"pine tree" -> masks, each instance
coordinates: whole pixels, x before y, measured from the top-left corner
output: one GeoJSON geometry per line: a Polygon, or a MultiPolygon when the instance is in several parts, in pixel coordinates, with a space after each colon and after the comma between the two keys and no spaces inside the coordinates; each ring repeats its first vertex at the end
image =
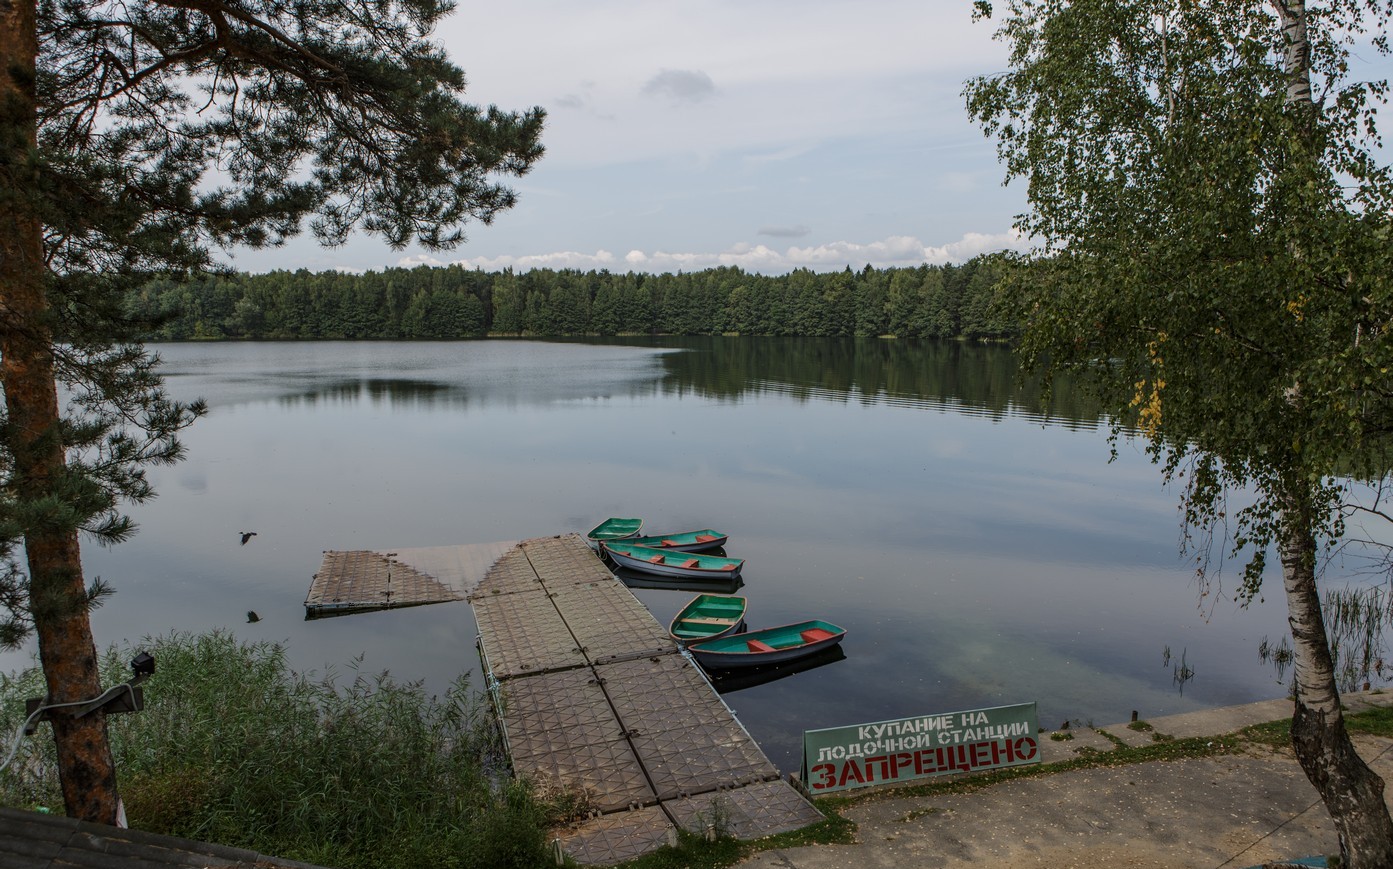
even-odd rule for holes
{"type": "MultiPolygon", "coordinates": [[[[0,382],[6,399],[0,429],[0,602],[7,606],[0,641],[12,646],[35,632],[51,704],[83,700],[101,693],[88,610],[105,589],[85,583],[80,562],[79,531],[105,543],[121,541],[135,529],[120,507],[151,496],[144,468],[180,458],[179,432],[202,412],[201,405],[174,403],[162,391],[154,358],[134,340],[141,326],[124,316],[126,297],[158,275],[186,277],[211,267],[215,247],[276,245],[308,224],[318,240],[334,245],[359,227],[399,246],[414,240],[431,249],[459,244],[467,221],[487,222],[515,200],[495,176],[524,174],[540,155],[541,109],[512,113],[463,103],[464,75],[428,37],[451,5],[435,0],[311,0],[286,5],[266,0],[127,0],[21,0],[0,4],[0,382]]],[[[116,780],[102,712],[75,717],[65,708],[51,712],[66,811],[85,820],[113,823],[117,812],[116,780]]],[[[201,326],[219,328],[232,311],[201,326]]]]}

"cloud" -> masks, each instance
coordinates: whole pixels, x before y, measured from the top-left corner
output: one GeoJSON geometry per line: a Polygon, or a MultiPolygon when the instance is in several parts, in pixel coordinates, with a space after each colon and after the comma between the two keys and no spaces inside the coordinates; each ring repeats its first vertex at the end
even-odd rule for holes
{"type": "Polygon", "coordinates": [[[785,227],[781,226],[765,226],[760,228],[756,233],[760,235],[775,237],[794,238],[800,238],[808,235],[811,231],[809,227],[800,224],[798,225],[785,227]]]}
{"type": "MultiPolygon", "coordinates": [[[[997,234],[965,233],[961,239],[938,246],[927,246],[913,236],[895,236],[869,243],[839,241],[810,246],[793,246],[781,251],[763,244],[739,243],[722,252],[630,251],[620,258],[603,248],[592,254],[570,251],[531,255],[464,258],[452,262],[470,268],[494,272],[510,268],[523,272],[534,268],[627,271],[647,273],[689,272],[730,265],[754,273],[781,274],[801,267],[821,272],[868,265],[879,268],[960,263],[986,252],[1029,249],[1028,241],[1014,230],[997,234]]],[[[398,267],[451,264],[427,255],[399,259],[398,267]]]]}
{"type": "Polygon", "coordinates": [[[708,74],[699,70],[681,70],[663,69],[643,85],[641,93],[646,96],[664,97],[675,103],[684,102],[698,102],[708,98],[716,92],[714,83],[708,74]]]}
{"type": "Polygon", "coordinates": [[[425,254],[400,259],[397,263],[398,267],[408,268],[420,265],[438,266],[455,265],[495,272],[510,268],[519,271],[526,271],[534,268],[596,270],[613,268],[617,261],[613,254],[602,249],[592,254],[569,251],[520,256],[502,255],[493,258],[485,256],[455,260],[444,260],[425,254]]]}
{"type": "Polygon", "coordinates": [[[925,247],[925,261],[934,264],[941,264],[951,262],[962,262],[981,254],[1008,250],[1022,252],[1030,250],[1030,242],[1017,230],[1013,229],[1006,232],[994,234],[966,233],[959,241],[936,247],[925,247]]]}

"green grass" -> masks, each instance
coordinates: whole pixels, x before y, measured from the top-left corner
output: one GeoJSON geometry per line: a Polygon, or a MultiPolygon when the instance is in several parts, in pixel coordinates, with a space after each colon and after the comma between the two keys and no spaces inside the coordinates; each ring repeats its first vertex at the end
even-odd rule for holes
{"type": "MultiPolygon", "coordinates": [[[[1393,707],[1376,707],[1345,716],[1346,729],[1351,733],[1360,733],[1389,738],[1393,738],[1393,707]]],[[[1285,747],[1291,744],[1290,733],[1291,717],[1248,727],[1241,732],[1244,737],[1256,743],[1273,747],[1285,747]]]]}
{"type": "MultiPolygon", "coordinates": [[[[157,660],[157,671],[145,685],[146,710],[109,719],[121,790],[131,825],[143,830],[229,845],[344,869],[429,866],[459,869],[545,866],[547,807],[525,786],[504,777],[499,743],[486,709],[460,680],[442,697],[428,696],[419,685],[360,673],[355,662],[344,675],[313,679],[291,672],[278,644],[242,644],[226,634],[174,635],[146,644],[157,660]]],[[[19,758],[0,777],[0,804],[62,811],[49,728],[37,735],[24,741],[19,758]]],[[[22,720],[24,698],[44,694],[38,671],[0,677],[0,732],[13,734],[22,720]]],[[[105,655],[106,684],[124,681],[133,649],[122,649],[105,655]]]]}
{"type": "Polygon", "coordinates": [[[1348,716],[1346,720],[1347,726],[1351,732],[1362,733],[1383,737],[1393,738],[1393,708],[1385,707],[1377,707],[1348,716]]]}

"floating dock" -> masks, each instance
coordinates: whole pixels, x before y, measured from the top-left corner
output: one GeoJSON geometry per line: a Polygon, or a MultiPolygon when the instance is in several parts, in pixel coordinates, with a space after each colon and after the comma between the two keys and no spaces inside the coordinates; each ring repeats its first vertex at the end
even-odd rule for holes
{"type": "Polygon", "coordinates": [[[476,588],[499,558],[518,544],[507,542],[376,551],[370,550],[326,551],[304,602],[307,620],[378,610],[463,600],[476,588]]]}
{"type": "Polygon", "coordinates": [[[783,779],[699,670],[629,589],[612,574],[578,534],[514,542],[386,551],[326,552],[305,602],[307,618],[467,599],[477,618],[481,659],[515,772],[548,789],[563,789],[578,797],[586,817],[554,834],[567,854],[581,864],[610,864],[638,857],[668,843],[676,828],[701,833],[714,823],[742,840],[801,828],[824,818],[809,800],[783,779]]]}
{"type": "Polygon", "coordinates": [[[481,652],[516,774],[582,794],[591,816],[576,826],[556,832],[566,853],[581,864],[607,864],[632,859],[666,844],[673,827],[698,832],[717,822],[738,838],[757,838],[822,821],[822,815],[781,776],[698,669],[646,609],[576,535],[524,541],[501,558],[469,598],[478,622],[481,652]]]}

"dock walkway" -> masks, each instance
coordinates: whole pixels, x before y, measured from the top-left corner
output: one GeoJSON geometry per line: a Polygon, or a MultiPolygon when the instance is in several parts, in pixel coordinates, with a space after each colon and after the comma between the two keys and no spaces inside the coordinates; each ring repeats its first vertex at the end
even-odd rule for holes
{"type": "Polygon", "coordinates": [[[516,774],[582,793],[592,813],[583,823],[556,833],[567,854],[582,864],[608,864],[637,857],[666,843],[674,826],[698,833],[717,820],[737,837],[749,839],[795,829],[821,820],[821,814],[781,776],[698,669],[634,595],[609,571],[577,534],[524,541],[498,559],[469,597],[479,627],[481,652],[516,774]]]}

